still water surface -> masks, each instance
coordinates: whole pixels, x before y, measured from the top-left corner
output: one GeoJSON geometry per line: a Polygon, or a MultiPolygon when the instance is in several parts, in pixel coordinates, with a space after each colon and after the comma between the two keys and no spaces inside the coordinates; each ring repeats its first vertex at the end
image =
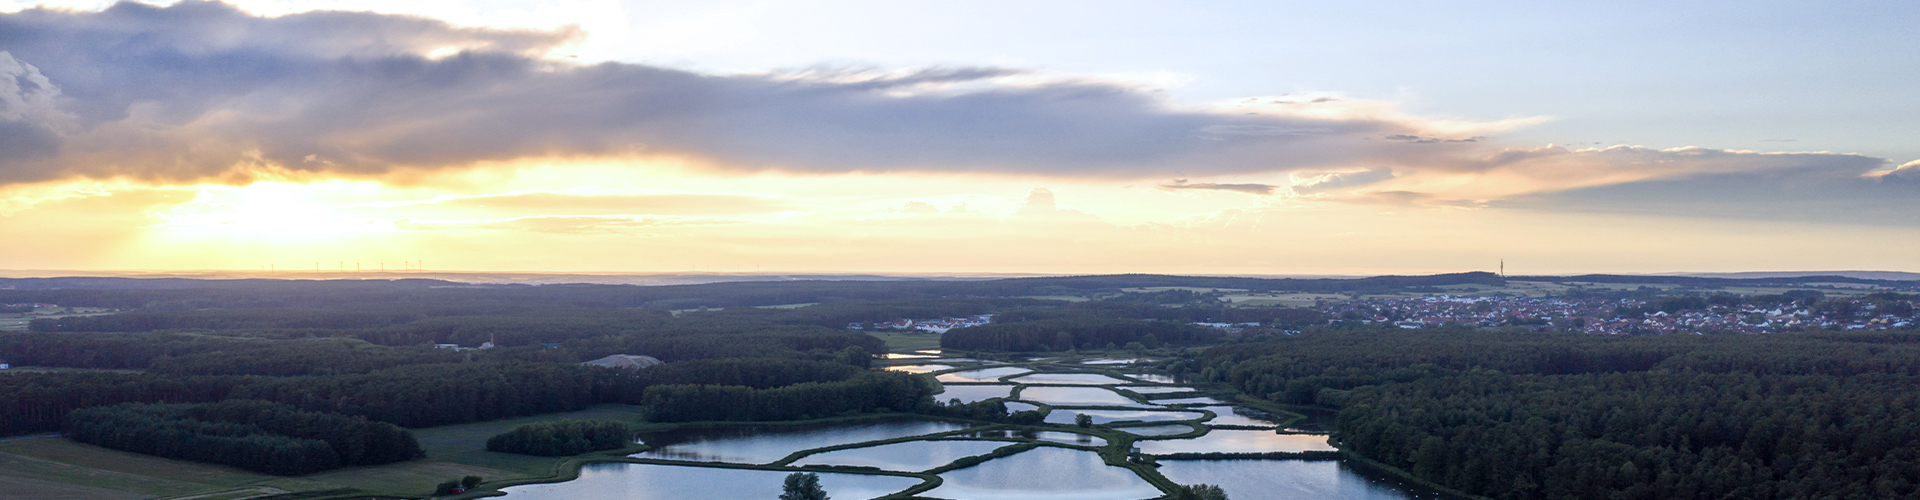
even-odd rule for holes
{"type": "MultiPolygon", "coordinates": [[[[784,479],[789,472],[681,466],[617,463],[583,465],[579,479],[565,482],[508,487],[503,490],[511,500],[577,500],[581,499],[612,500],[764,500],[777,497],[781,492],[784,479]]],[[[919,484],[920,479],[903,477],[828,473],[820,473],[822,487],[835,499],[868,499],[898,492],[919,484]]]]}
{"type": "Polygon", "coordinates": [[[1105,405],[1144,406],[1113,391],[1102,388],[1086,387],[1027,387],[1021,391],[1020,399],[1056,405],[1085,405],[1090,406],[1105,405]]]}
{"type": "Polygon", "coordinates": [[[954,368],[955,366],[939,364],[920,364],[916,365],[901,365],[884,367],[883,370],[916,374],[946,370],[954,368]]]}
{"type": "Polygon", "coordinates": [[[1067,374],[1057,373],[1043,373],[1022,376],[1009,381],[1027,384],[1053,384],[1076,385],[1115,385],[1128,383],[1127,381],[1098,374],[1076,373],[1067,374]]]}
{"type": "Polygon", "coordinates": [[[1021,500],[1042,498],[1052,500],[1129,500],[1160,497],[1162,493],[1130,470],[1106,465],[1097,453],[1049,447],[1041,447],[1010,456],[988,461],[977,466],[941,474],[943,485],[919,496],[960,500],[1021,500]]]}
{"type": "Polygon", "coordinates": [[[634,455],[635,457],[679,460],[763,464],[774,462],[800,450],[958,430],[967,427],[957,423],[924,421],[896,421],[864,424],[846,424],[824,427],[800,427],[758,426],[687,430],[643,435],[643,441],[656,449],[634,455]]]}
{"type": "Polygon", "coordinates": [[[1093,423],[1102,424],[1117,421],[1150,421],[1189,420],[1201,417],[1201,413],[1191,412],[1158,411],[1102,410],[1076,410],[1056,409],[1047,415],[1045,421],[1049,423],[1064,424],[1070,424],[1075,423],[1075,414],[1086,414],[1092,417],[1093,423]]]}
{"type": "Polygon", "coordinates": [[[1210,406],[1204,408],[1215,413],[1216,417],[1206,423],[1213,425],[1266,426],[1275,426],[1285,418],[1255,410],[1231,406],[1210,406]]]}
{"type": "Polygon", "coordinates": [[[944,392],[934,395],[935,401],[946,402],[952,399],[959,399],[964,403],[969,403],[996,398],[1008,398],[1014,385],[944,385],[944,392]]]}
{"type": "Polygon", "coordinates": [[[1171,440],[1148,440],[1138,441],[1134,444],[1147,454],[1202,453],[1217,452],[1228,453],[1296,452],[1309,451],[1336,451],[1334,447],[1327,443],[1327,436],[1303,434],[1278,434],[1273,431],[1259,430],[1213,430],[1198,438],[1171,440]]]}
{"type": "Polygon", "coordinates": [[[963,457],[986,454],[998,448],[1012,443],[989,441],[913,441],[869,447],[833,451],[806,456],[791,464],[796,466],[821,465],[869,466],[889,470],[913,472],[930,469],[944,465],[963,457]]]}
{"type": "Polygon", "coordinates": [[[939,375],[935,378],[941,382],[996,382],[1000,377],[1029,372],[1025,368],[1003,367],[948,373],[939,375]]]}
{"type": "Polygon", "coordinates": [[[1305,499],[1354,500],[1407,500],[1419,498],[1438,498],[1429,493],[1423,494],[1416,490],[1400,489],[1384,482],[1368,478],[1338,461],[1262,460],[1178,461],[1163,460],[1159,472],[1177,484],[1219,484],[1232,500],[1282,500],[1305,499]]]}

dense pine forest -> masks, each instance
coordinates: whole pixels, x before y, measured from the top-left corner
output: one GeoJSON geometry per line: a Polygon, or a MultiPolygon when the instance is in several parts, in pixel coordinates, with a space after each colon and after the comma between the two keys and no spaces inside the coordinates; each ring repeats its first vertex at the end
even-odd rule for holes
{"type": "Polygon", "coordinates": [[[1202,380],[1222,382],[1278,402],[1339,409],[1336,438],[1343,448],[1463,491],[1503,499],[1913,498],[1920,492],[1920,333],[1825,333],[1768,336],[1672,336],[1622,337],[1484,330],[1318,329],[1262,343],[1215,348],[1187,368],[1202,380]]]}

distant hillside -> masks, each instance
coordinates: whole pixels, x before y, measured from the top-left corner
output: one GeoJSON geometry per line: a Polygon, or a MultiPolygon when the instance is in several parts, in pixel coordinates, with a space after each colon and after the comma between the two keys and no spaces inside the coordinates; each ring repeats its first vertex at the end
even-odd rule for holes
{"type": "Polygon", "coordinates": [[[1690,276],[1613,275],[1602,274],[1570,276],[1516,276],[1506,278],[1511,281],[1536,282],[1579,282],[1596,283],[1657,284],[1712,287],[1737,286],[1794,286],[1815,283],[1842,283],[1896,287],[1909,287],[1920,286],[1920,280],[1906,280],[1871,279],[1834,275],[1800,275],[1776,277],[1731,278],[1690,276]]]}
{"type": "Polygon", "coordinates": [[[1859,271],[1821,271],[1799,272],[1745,272],[1723,273],[1674,273],[1670,275],[1718,278],[1741,279],[1788,278],[1830,276],[1838,276],[1863,279],[1900,281],[1913,281],[1920,282],[1920,273],[1889,271],[1859,271]]]}

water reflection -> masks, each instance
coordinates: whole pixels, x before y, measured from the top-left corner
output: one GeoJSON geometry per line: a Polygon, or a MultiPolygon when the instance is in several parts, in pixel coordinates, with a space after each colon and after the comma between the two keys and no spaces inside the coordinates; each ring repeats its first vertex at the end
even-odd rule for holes
{"type": "Polygon", "coordinates": [[[1146,454],[1205,453],[1213,452],[1230,453],[1294,452],[1311,451],[1335,451],[1325,435],[1307,434],[1278,434],[1273,431],[1259,430],[1213,430],[1203,436],[1189,439],[1139,441],[1135,444],[1146,454]]]}
{"type": "Polygon", "coordinates": [[[946,385],[943,392],[933,396],[936,401],[946,402],[952,399],[959,399],[964,403],[970,403],[988,399],[1009,397],[1014,385],[946,385]]]}
{"type": "Polygon", "coordinates": [[[1215,412],[1216,417],[1206,423],[1213,425],[1255,426],[1270,427],[1275,426],[1288,418],[1261,411],[1237,406],[1210,406],[1205,409],[1215,412]]]}
{"type": "Polygon", "coordinates": [[[1150,374],[1123,374],[1127,377],[1146,382],[1163,383],[1174,383],[1178,381],[1174,377],[1166,375],[1150,374]]]}
{"type": "Polygon", "coordinates": [[[1004,430],[990,430],[969,434],[974,437],[1013,438],[1033,439],[1072,445],[1097,447],[1106,445],[1107,441],[1100,437],[1070,432],[1050,431],[1004,430]]]}
{"type": "MultiPolygon", "coordinates": [[[[508,487],[502,490],[512,500],[566,500],[589,499],[632,500],[765,500],[781,494],[783,479],[790,472],[624,463],[602,463],[583,465],[579,479],[560,483],[538,484],[508,487]]],[[[896,493],[918,484],[920,479],[905,477],[827,473],[819,473],[822,487],[832,498],[846,500],[869,499],[896,493]]]]}
{"type": "Polygon", "coordinates": [[[1025,384],[1051,384],[1074,385],[1114,385],[1127,383],[1127,381],[1110,377],[1105,375],[1081,373],[1064,374],[1060,373],[1042,373],[1022,376],[1009,381],[1025,384]]]}
{"type": "Polygon", "coordinates": [[[917,374],[946,370],[954,368],[953,366],[940,364],[920,364],[918,365],[901,365],[884,367],[883,370],[917,374]]]}
{"type": "Polygon", "coordinates": [[[997,382],[1000,377],[1030,372],[1029,370],[1013,367],[1003,367],[1001,368],[992,368],[949,373],[939,375],[935,378],[941,382],[997,382]]]}
{"type": "Polygon", "coordinates": [[[1195,397],[1191,398],[1169,399],[1152,400],[1153,403],[1163,405],[1179,405],[1183,404],[1196,405],[1215,405],[1224,403],[1226,402],[1208,397],[1195,397]]]}
{"type": "Polygon", "coordinates": [[[1111,410],[1076,410],[1056,409],[1047,415],[1045,422],[1060,424],[1070,424],[1075,423],[1075,414],[1086,414],[1092,417],[1093,423],[1100,424],[1118,421],[1163,421],[1196,419],[1203,415],[1195,412],[1111,410]]]}
{"type": "Polygon", "coordinates": [[[919,471],[936,468],[966,456],[983,455],[1011,443],[986,441],[913,441],[909,442],[826,452],[806,456],[791,465],[827,465],[866,466],[899,471],[919,471]]]}
{"type": "Polygon", "coordinates": [[[1116,428],[1121,431],[1140,436],[1163,436],[1185,434],[1195,431],[1193,427],[1188,425],[1156,425],[1152,426],[1130,427],[1116,428]]]}
{"type": "Polygon", "coordinates": [[[1174,393],[1185,392],[1194,392],[1196,389],[1190,387],[1176,386],[1123,386],[1118,388],[1129,390],[1137,393],[1144,394],[1174,393]]]}
{"type": "Polygon", "coordinates": [[[1115,392],[1101,388],[1085,387],[1029,387],[1021,390],[1020,399],[1046,403],[1052,405],[1115,405],[1140,406],[1141,404],[1115,392]]]}
{"type": "Polygon", "coordinates": [[[1282,500],[1305,499],[1348,500],[1399,500],[1439,498],[1436,494],[1415,489],[1407,489],[1375,480],[1348,467],[1345,463],[1336,461],[1263,460],[1175,461],[1160,461],[1159,472],[1177,484],[1212,484],[1221,486],[1232,500],[1282,500]]]}
{"type": "Polygon", "coordinates": [[[864,424],[844,424],[819,427],[735,426],[643,434],[643,441],[656,449],[633,455],[637,457],[697,461],[763,464],[779,460],[795,452],[807,449],[952,431],[966,428],[962,424],[926,421],[896,421],[864,424]]]}
{"type": "Polygon", "coordinates": [[[1066,500],[1130,500],[1160,497],[1164,494],[1128,469],[1106,465],[1097,453],[1050,447],[1042,447],[989,461],[980,465],[941,474],[943,485],[919,496],[927,497],[973,500],[1021,500],[1039,498],[1066,500]]]}

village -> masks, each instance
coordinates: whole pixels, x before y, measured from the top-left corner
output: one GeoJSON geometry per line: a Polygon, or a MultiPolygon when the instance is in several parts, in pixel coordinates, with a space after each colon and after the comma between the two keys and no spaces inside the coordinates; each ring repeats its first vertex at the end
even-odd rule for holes
{"type": "Polygon", "coordinates": [[[1845,307],[1809,307],[1792,304],[1765,306],[1747,304],[1710,306],[1702,309],[1639,312],[1651,307],[1648,301],[1633,299],[1590,299],[1444,295],[1418,297],[1380,298],[1323,303],[1317,308],[1334,322],[1387,323],[1403,328],[1414,329],[1446,325],[1519,326],[1600,334],[1740,333],[1759,334],[1801,330],[1879,330],[1912,327],[1916,320],[1912,301],[1900,301],[1885,310],[1868,300],[1838,299],[1845,307]],[[1848,314],[1829,314],[1836,309],[1848,314]]]}
{"type": "Polygon", "coordinates": [[[981,314],[964,317],[951,317],[925,320],[901,319],[872,323],[853,322],[848,324],[847,328],[853,330],[920,330],[935,333],[942,333],[955,328],[961,328],[984,325],[991,322],[993,314],[981,314]]]}

